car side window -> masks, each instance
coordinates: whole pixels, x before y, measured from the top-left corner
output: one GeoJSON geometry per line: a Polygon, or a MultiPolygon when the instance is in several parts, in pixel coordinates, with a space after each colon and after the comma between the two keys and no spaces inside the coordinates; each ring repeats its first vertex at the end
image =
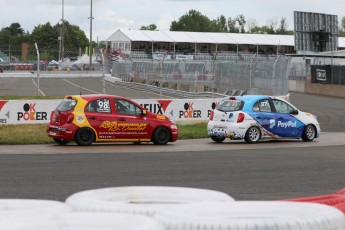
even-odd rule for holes
{"type": "Polygon", "coordinates": [[[260,100],[256,102],[253,106],[253,111],[256,112],[272,112],[272,110],[268,99],[263,99],[265,100],[260,100]]]}
{"type": "Polygon", "coordinates": [[[283,101],[276,99],[274,99],[273,102],[274,105],[277,113],[286,113],[286,114],[290,113],[295,109],[292,106],[283,101]]]}
{"type": "Polygon", "coordinates": [[[105,98],[106,99],[98,99],[91,102],[86,106],[86,112],[90,112],[107,113],[111,113],[110,100],[105,98]]]}
{"type": "Polygon", "coordinates": [[[138,115],[142,114],[142,110],[138,107],[132,103],[126,100],[118,99],[114,99],[115,104],[116,106],[116,110],[118,114],[123,114],[138,115]]]}

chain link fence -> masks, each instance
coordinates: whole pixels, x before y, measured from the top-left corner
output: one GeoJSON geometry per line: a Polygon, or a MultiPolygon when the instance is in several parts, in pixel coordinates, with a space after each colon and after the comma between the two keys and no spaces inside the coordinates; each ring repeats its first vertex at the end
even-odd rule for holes
{"type": "MultiPolygon", "coordinates": [[[[49,47],[39,47],[40,59],[40,70],[47,71],[57,71],[61,70],[78,71],[89,70],[89,58],[86,59],[82,56],[85,51],[80,48],[74,49],[70,48],[66,48],[62,51],[59,51],[59,47],[56,47],[56,49],[49,47]],[[60,62],[60,60],[64,59],[64,62],[60,62]]],[[[34,46],[13,46],[0,44],[0,64],[3,70],[8,71],[33,71],[37,70],[37,52],[34,46]]],[[[94,51],[94,56],[97,57],[97,60],[92,60],[92,70],[100,70],[101,66],[102,55],[99,49],[95,48],[94,51]]]]}
{"type": "Polygon", "coordinates": [[[252,55],[251,59],[239,60],[216,60],[218,59],[201,61],[155,60],[127,60],[124,62],[113,62],[112,67],[112,75],[125,81],[129,81],[144,82],[150,84],[163,85],[171,88],[179,86],[190,91],[212,91],[231,95],[252,94],[285,95],[288,93],[288,81],[287,70],[289,62],[289,58],[285,56],[265,56],[252,55]]]}

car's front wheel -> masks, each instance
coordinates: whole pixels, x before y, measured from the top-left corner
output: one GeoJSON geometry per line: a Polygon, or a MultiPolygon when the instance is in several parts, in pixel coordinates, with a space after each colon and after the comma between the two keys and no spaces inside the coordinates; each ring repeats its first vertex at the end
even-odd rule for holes
{"type": "Polygon", "coordinates": [[[223,142],[226,138],[225,137],[211,136],[211,139],[215,142],[219,143],[223,142]]]}
{"type": "Polygon", "coordinates": [[[90,128],[86,127],[79,129],[75,137],[75,140],[78,145],[83,146],[87,146],[92,144],[92,143],[95,139],[95,135],[94,131],[90,128]]]}
{"type": "Polygon", "coordinates": [[[152,141],[156,144],[159,145],[163,145],[167,144],[170,140],[171,138],[171,134],[169,130],[167,128],[163,127],[158,127],[155,131],[153,135],[152,141]]]}
{"type": "Polygon", "coordinates": [[[258,142],[261,138],[261,132],[259,128],[255,126],[251,126],[253,127],[250,127],[247,131],[245,135],[245,138],[244,138],[247,143],[254,143],[258,142]]]}
{"type": "Polygon", "coordinates": [[[314,126],[309,124],[309,125],[306,126],[303,132],[302,136],[302,140],[305,141],[313,141],[314,137],[315,139],[316,131],[314,126]]]}
{"type": "Polygon", "coordinates": [[[56,143],[60,145],[65,145],[70,142],[67,140],[66,140],[59,138],[53,138],[53,139],[55,142],[56,143]]]}

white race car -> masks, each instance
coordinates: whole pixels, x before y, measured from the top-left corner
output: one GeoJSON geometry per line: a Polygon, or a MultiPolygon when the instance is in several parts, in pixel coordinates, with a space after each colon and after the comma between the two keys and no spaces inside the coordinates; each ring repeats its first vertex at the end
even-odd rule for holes
{"type": "Polygon", "coordinates": [[[243,96],[230,96],[221,100],[218,106],[211,112],[210,119],[208,123],[208,134],[214,142],[221,142],[228,138],[235,140],[243,139],[248,143],[258,142],[262,138],[302,138],[303,141],[311,141],[320,136],[320,126],[316,118],[313,114],[300,111],[297,108],[287,101],[277,97],[253,95],[247,95],[243,96]]]}

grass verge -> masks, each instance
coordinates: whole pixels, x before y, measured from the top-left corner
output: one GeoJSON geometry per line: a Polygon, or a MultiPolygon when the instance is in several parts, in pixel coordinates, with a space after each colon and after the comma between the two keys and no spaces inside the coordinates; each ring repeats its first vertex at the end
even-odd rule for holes
{"type": "MultiPolygon", "coordinates": [[[[54,142],[51,138],[47,136],[46,129],[46,124],[27,124],[25,125],[0,125],[0,145],[13,145],[36,144],[49,144],[54,142]]],[[[177,124],[179,132],[179,139],[188,139],[203,138],[207,137],[207,122],[201,122],[203,123],[183,124],[179,123],[177,124]]]]}

